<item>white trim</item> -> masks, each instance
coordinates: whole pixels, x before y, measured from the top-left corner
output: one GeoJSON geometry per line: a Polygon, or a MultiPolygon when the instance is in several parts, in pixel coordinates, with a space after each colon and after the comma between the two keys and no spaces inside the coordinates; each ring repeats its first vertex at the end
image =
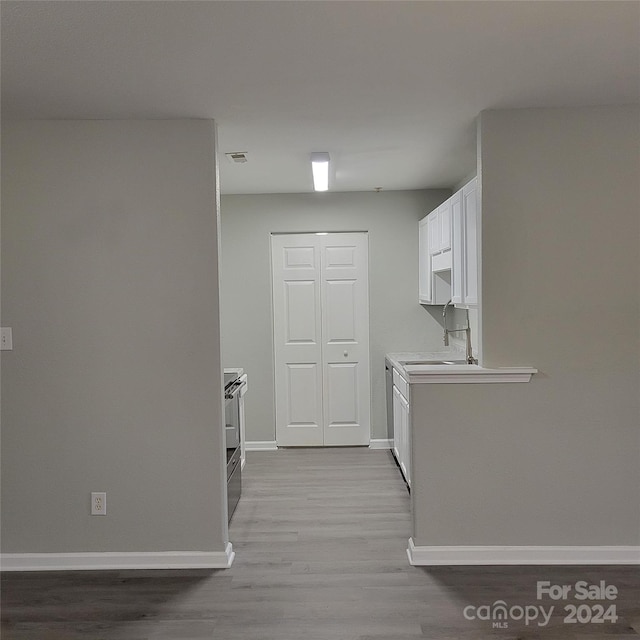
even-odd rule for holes
{"type": "Polygon", "coordinates": [[[393,445],[393,441],[390,439],[370,439],[369,449],[391,449],[393,445]]]}
{"type": "Polygon", "coordinates": [[[416,546],[410,537],[407,553],[410,564],[414,566],[474,565],[640,565],[640,546],[416,546]]]}
{"type": "Polygon", "coordinates": [[[276,441],[248,441],[244,444],[247,451],[266,451],[277,450],[278,448],[276,441]]]}
{"type": "Polygon", "coordinates": [[[230,569],[235,557],[231,542],[227,544],[224,552],[175,551],[163,552],[93,552],[71,553],[5,553],[0,556],[2,571],[58,571],[81,570],[116,570],[139,569],[230,569]]]}
{"type": "Polygon", "coordinates": [[[404,372],[408,381],[413,384],[418,383],[436,384],[483,383],[528,383],[533,375],[538,372],[536,368],[526,367],[509,367],[494,369],[483,368],[476,365],[463,365],[413,365],[404,367],[404,372]]]}
{"type": "Polygon", "coordinates": [[[464,354],[457,350],[438,352],[418,352],[392,353],[386,354],[386,361],[410,383],[444,384],[457,383],[528,383],[533,375],[538,373],[538,369],[528,366],[488,368],[477,365],[471,365],[462,363],[449,365],[439,364],[418,364],[422,361],[443,361],[452,360],[457,361],[464,360],[464,354]],[[400,364],[407,361],[419,363],[417,364],[400,364]]]}

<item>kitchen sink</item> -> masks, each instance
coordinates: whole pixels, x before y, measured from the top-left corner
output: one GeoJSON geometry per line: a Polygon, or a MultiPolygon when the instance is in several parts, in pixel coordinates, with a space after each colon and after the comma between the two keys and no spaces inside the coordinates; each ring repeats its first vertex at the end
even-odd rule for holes
{"type": "Polygon", "coordinates": [[[465,360],[412,360],[410,361],[398,361],[402,366],[425,365],[455,365],[466,364],[465,360]]]}

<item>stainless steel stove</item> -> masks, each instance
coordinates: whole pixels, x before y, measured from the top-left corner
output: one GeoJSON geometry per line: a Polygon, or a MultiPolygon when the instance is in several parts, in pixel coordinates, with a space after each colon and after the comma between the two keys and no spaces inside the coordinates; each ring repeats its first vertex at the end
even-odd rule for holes
{"type": "Polygon", "coordinates": [[[240,394],[244,384],[241,378],[241,370],[236,370],[232,372],[227,370],[224,374],[225,414],[225,438],[227,469],[227,488],[228,518],[230,522],[241,495],[241,445],[240,422],[240,394]]]}

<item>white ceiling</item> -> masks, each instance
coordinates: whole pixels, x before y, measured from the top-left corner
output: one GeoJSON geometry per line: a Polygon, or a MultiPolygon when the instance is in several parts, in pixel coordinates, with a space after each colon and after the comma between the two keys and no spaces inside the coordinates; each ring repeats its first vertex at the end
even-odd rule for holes
{"type": "Polygon", "coordinates": [[[491,108],[578,106],[640,102],[640,2],[632,2],[352,1],[140,1],[136,2],[80,1],[9,2],[2,1],[2,117],[55,118],[214,118],[218,123],[220,152],[247,151],[250,162],[235,166],[222,157],[220,165],[222,193],[306,192],[311,190],[310,151],[329,151],[333,161],[332,191],[370,190],[379,186],[387,190],[453,186],[475,170],[475,118],[481,110],[491,108]]]}

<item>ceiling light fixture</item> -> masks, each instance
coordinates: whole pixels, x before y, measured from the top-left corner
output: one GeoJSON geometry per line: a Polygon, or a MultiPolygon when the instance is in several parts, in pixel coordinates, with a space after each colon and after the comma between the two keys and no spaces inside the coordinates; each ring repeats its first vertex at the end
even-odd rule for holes
{"type": "Polygon", "coordinates": [[[319,192],[328,190],[329,166],[329,152],[312,152],[311,157],[312,169],[314,186],[314,190],[319,192]]]}

